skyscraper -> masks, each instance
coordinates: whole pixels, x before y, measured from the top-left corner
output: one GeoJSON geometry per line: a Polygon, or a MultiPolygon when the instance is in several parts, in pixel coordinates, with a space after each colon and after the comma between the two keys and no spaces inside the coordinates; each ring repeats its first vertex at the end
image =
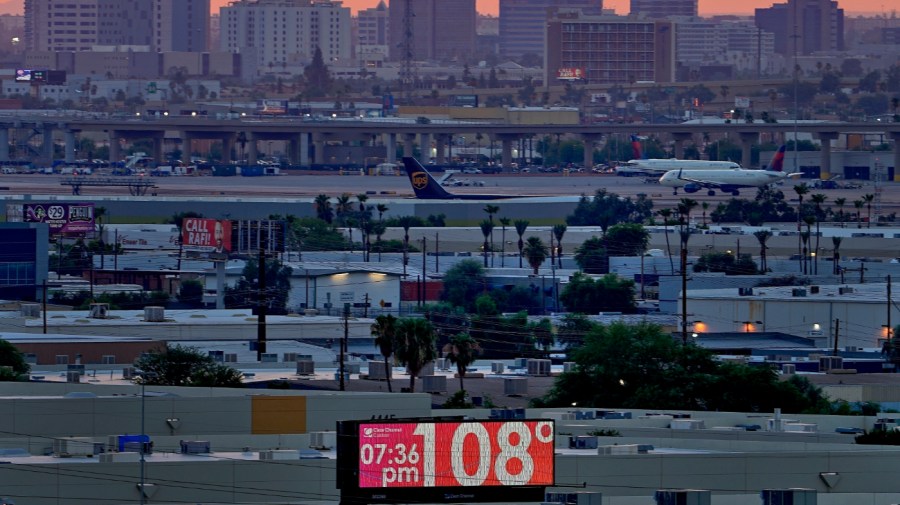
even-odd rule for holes
{"type": "Polygon", "coordinates": [[[838,51],[844,49],[844,11],[838,7],[838,2],[831,0],[790,0],[786,3],[776,4],[769,8],[756,9],[755,18],[756,26],[775,34],[775,52],[789,57],[795,55],[807,55],[817,51],[838,51]]]}
{"type": "Polygon", "coordinates": [[[542,59],[545,51],[545,30],[547,21],[556,8],[581,8],[588,14],[599,15],[602,11],[603,0],[499,0],[499,30],[501,55],[510,58],[518,58],[527,53],[535,54],[542,59]]]}
{"type": "Polygon", "coordinates": [[[390,56],[392,60],[402,60],[405,56],[402,50],[407,31],[405,24],[407,4],[412,7],[411,26],[412,36],[411,47],[413,60],[444,60],[463,59],[473,54],[475,50],[476,34],[475,30],[477,13],[474,0],[391,0],[389,8],[390,26],[390,56]]]}
{"type": "Polygon", "coordinates": [[[698,14],[698,0],[630,0],[630,13],[653,18],[662,18],[672,16],[692,16],[696,17],[698,14]]]}

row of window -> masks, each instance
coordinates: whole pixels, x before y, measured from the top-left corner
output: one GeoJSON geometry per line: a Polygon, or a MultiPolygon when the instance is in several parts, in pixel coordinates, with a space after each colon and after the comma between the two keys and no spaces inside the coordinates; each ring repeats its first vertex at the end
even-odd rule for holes
{"type": "Polygon", "coordinates": [[[6,286],[29,285],[33,285],[35,281],[35,264],[32,262],[10,262],[4,263],[0,262],[0,285],[6,286]]]}

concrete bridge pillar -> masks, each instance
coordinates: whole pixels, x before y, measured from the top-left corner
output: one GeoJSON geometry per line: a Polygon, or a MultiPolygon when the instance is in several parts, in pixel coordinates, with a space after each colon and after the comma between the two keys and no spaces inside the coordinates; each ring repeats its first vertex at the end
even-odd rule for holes
{"type": "Polygon", "coordinates": [[[75,132],[72,130],[65,130],[65,150],[64,157],[66,163],[74,163],[76,159],[76,141],[75,132]]]}
{"type": "Polygon", "coordinates": [[[9,132],[8,128],[4,126],[0,126],[0,162],[9,161],[9,132]]]}
{"type": "Polygon", "coordinates": [[[53,150],[54,143],[53,142],[53,136],[54,128],[48,124],[43,124],[42,151],[42,157],[52,164],[54,151],[53,150]]]}
{"type": "Polygon", "coordinates": [[[692,134],[688,132],[672,132],[673,141],[674,147],[674,157],[677,159],[684,159],[684,142],[688,140],[692,139],[692,134]]]}
{"type": "Polygon", "coordinates": [[[436,158],[435,163],[438,165],[442,165],[446,164],[446,148],[447,144],[448,136],[444,134],[439,134],[435,136],[436,152],[436,158]]]}
{"type": "Polygon", "coordinates": [[[230,134],[222,137],[222,163],[230,163],[233,161],[232,152],[234,150],[236,142],[236,134],[230,134]]]}
{"type": "Polygon", "coordinates": [[[595,143],[600,139],[601,135],[599,134],[582,134],[583,144],[584,144],[583,163],[586,172],[589,173],[593,166],[593,158],[595,143]]]}
{"type": "Polygon", "coordinates": [[[404,134],[403,139],[403,157],[410,157],[414,156],[414,150],[415,134],[404,134]]]}
{"type": "Polygon", "coordinates": [[[320,165],[325,163],[325,138],[323,134],[318,133],[313,135],[314,153],[314,164],[318,164],[320,165]]]}
{"type": "Polygon", "coordinates": [[[151,154],[153,158],[156,163],[161,164],[165,161],[164,152],[164,133],[153,137],[152,141],[153,151],[151,154]]]}
{"type": "Polygon", "coordinates": [[[389,133],[387,137],[386,150],[386,163],[396,163],[397,161],[396,151],[397,151],[397,133],[389,133]]]}
{"type": "Polygon", "coordinates": [[[419,135],[419,139],[422,163],[427,165],[431,158],[431,134],[426,133],[422,133],[419,135]]]}
{"type": "Polygon", "coordinates": [[[310,133],[304,132],[299,134],[297,138],[293,141],[296,145],[297,155],[294,162],[302,166],[306,167],[310,165],[309,152],[310,133]]]}
{"type": "Polygon", "coordinates": [[[182,159],[186,164],[191,164],[191,158],[193,157],[192,142],[192,138],[191,134],[187,131],[182,131],[179,135],[181,140],[180,149],[182,152],[182,159]]]}
{"type": "Polygon", "coordinates": [[[253,132],[247,132],[246,136],[248,148],[248,165],[256,165],[258,157],[258,148],[257,141],[256,137],[253,132]]]}
{"type": "Polygon", "coordinates": [[[120,142],[120,138],[117,131],[111,130],[108,135],[109,149],[109,162],[114,163],[122,161],[121,155],[120,142]]]}
{"type": "Polygon", "coordinates": [[[504,171],[510,171],[513,163],[512,149],[513,143],[517,138],[515,135],[498,135],[498,137],[501,142],[501,161],[504,171]]]}
{"type": "Polygon", "coordinates": [[[831,141],[836,140],[839,136],[839,132],[820,132],[817,135],[821,142],[820,177],[822,179],[827,179],[831,177],[832,168],[831,163],[832,154],[831,149],[831,141]]]}
{"type": "Polygon", "coordinates": [[[752,163],[752,146],[758,142],[759,138],[759,132],[740,132],[739,134],[741,142],[742,154],[741,166],[748,169],[752,163]]]}

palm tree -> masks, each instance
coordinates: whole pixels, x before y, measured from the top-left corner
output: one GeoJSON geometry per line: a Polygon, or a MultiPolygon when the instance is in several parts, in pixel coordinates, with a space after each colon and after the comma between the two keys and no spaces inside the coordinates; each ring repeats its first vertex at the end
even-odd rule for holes
{"type": "Polygon", "coordinates": [[[451,337],[450,342],[443,347],[442,351],[450,362],[456,365],[460,384],[460,391],[465,391],[463,380],[468,366],[473,363],[482,351],[477,341],[465,332],[461,332],[451,337]]]}
{"type": "Polygon", "coordinates": [[[670,242],[668,234],[668,229],[669,219],[672,215],[672,209],[662,209],[658,211],[658,215],[663,218],[665,236],[667,251],[667,256],[669,257],[671,274],[674,275],[674,264],[673,259],[671,255],[670,242]]]}
{"type": "Polygon", "coordinates": [[[523,236],[529,225],[530,224],[528,220],[516,220],[514,223],[515,228],[518,235],[519,266],[519,268],[523,268],[523,246],[524,248],[523,236]]]}
{"type": "Polygon", "coordinates": [[[344,193],[337,198],[336,207],[336,215],[340,226],[346,228],[348,232],[350,247],[351,253],[353,249],[352,228],[349,224],[353,210],[351,199],[353,197],[348,193],[344,193]]]}
{"type": "Polygon", "coordinates": [[[397,331],[397,323],[398,319],[393,315],[387,314],[376,317],[375,323],[371,325],[371,333],[375,340],[375,344],[384,357],[385,370],[389,392],[392,392],[391,377],[391,366],[389,360],[393,354],[396,341],[397,331]]]}
{"type": "MultiPolygon", "coordinates": [[[[803,196],[809,192],[809,187],[804,183],[792,187],[798,196],[797,225],[797,230],[800,231],[801,227],[801,222],[803,213],[802,209],[803,203],[803,196]]],[[[803,260],[804,261],[802,249],[802,237],[798,237],[798,253],[800,254],[801,262],[801,270],[804,266],[803,260]]]]}
{"type": "Polygon", "coordinates": [[[383,214],[388,211],[388,207],[386,204],[380,203],[376,205],[376,210],[378,213],[379,221],[383,221],[383,214]]]}
{"type": "Polygon", "coordinates": [[[857,220],[858,228],[861,228],[861,210],[864,205],[864,201],[862,200],[854,200],[853,204],[857,211],[857,220]]]}
{"type": "Polygon", "coordinates": [[[552,227],[552,231],[553,235],[556,239],[556,255],[558,263],[558,268],[562,268],[562,264],[561,260],[562,254],[562,247],[561,245],[562,239],[567,229],[567,224],[557,224],[552,227]]]}
{"type": "Polygon", "coordinates": [[[814,257],[814,273],[818,275],[818,253],[820,249],[820,237],[821,239],[820,225],[821,221],[825,219],[825,213],[823,210],[822,206],[828,198],[825,194],[818,193],[811,195],[810,199],[815,204],[816,228],[816,239],[815,250],[816,254],[814,257]]]}
{"type": "Polygon", "coordinates": [[[832,236],[833,250],[833,274],[838,275],[840,272],[840,268],[839,264],[840,256],[839,249],[842,241],[842,237],[832,236]]]}
{"type": "Polygon", "coordinates": [[[511,222],[510,218],[506,217],[500,217],[499,221],[502,227],[502,231],[501,242],[502,240],[501,249],[501,267],[505,267],[505,238],[506,228],[511,222]]]}
{"type": "Polygon", "coordinates": [[[494,223],[493,218],[494,214],[499,213],[499,206],[487,204],[483,210],[488,214],[491,225],[490,246],[491,244],[491,266],[493,266],[493,237],[492,232],[494,223]]]}
{"type": "Polygon", "coordinates": [[[375,247],[377,248],[378,255],[378,261],[381,262],[381,254],[383,247],[382,241],[382,237],[386,230],[386,224],[382,221],[379,221],[371,223],[371,227],[372,233],[376,235],[376,243],[375,247]]]}
{"type": "Polygon", "coordinates": [[[488,266],[488,253],[490,248],[489,239],[491,235],[494,226],[492,222],[488,220],[483,220],[480,224],[481,230],[484,236],[483,253],[484,263],[484,267],[487,268],[488,266]]]}
{"type": "Polygon", "coordinates": [[[872,220],[871,218],[872,210],[872,203],[875,197],[875,194],[864,194],[863,198],[867,206],[867,228],[871,228],[871,224],[872,220]]]}
{"type": "Polygon", "coordinates": [[[767,247],[766,242],[767,244],[768,239],[772,237],[773,233],[769,230],[759,230],[753,233],[759,242],[760,246],[760,262],[761,270],[764,274],[767,270],[767,254],[766,256],[767,247]]]}
{"type": "Polygon", "coordinates": [[[709,203],[707,202],[702,202],[701,206],[702,208],[702,218],[703,226],[706,227],[707,223],[707,211],[709,207],[709,203]]]}
{"type": "Polygon", "coordinates": [[[314,203],[316,212],[318,219],[322,220],[330,224],[332,223],[334,216],[334,211],[331,204],[330,199],[326,194],[319,194],[315,199],[314,203]]]}
{"type": "Polygon", "coordinates": [[[540,266],[546,259],[548,255],[548,248],[539,237],[532,236],[527,239],[523,252],[529,264],[533,269],[533,274],[538,275],[540,266]]]}
{"type": "Polygon", "coordinates": [[[840,197],[842,198],[836,198],[834,202],[839,208],[839,220],[843,229],[844,227],[844,221],[845,217],[844,215],[843,208],[846,203],[846,198],[840,197]]]}
{"type": "Polygon", "coordinates": [[[408,253],[409,247],[409,230],[415,223],[415,219],[411,216],[401,216],[398,220],[398,224],[404,229],[403,250],[403,274],[406,275],[406,269],[409,259],[408,253]]]}
{"type": "Polygon", "coordinates": [[[420,318],[400,318],[397,324],[397,339],[395,343],[395,353],[400,363],[407,367],[410,377],[409,392],[415,392],[415,379],[427,363],[434,360],[436,356],[434,345],[435,339],[435,331],[430,321],[420,318]]]}
{"type": "Polygon", "coordinates": [[[367,227],[368,218],[370,214],[365,203],[368,199],[368,195],[361,193],[356,196],[359,203],[358,223],[357,224],[361,232],[363,243],[363,251],[364,261],[368,261],[368,235],[365,230],[370,228],[367,227]]]}
{"type": "MultiPolygon", "coordinates": [[[[94,217],[97,224],[97,231],[99,235],[98,244],[101,257],[101,262],[100,267],[101,269],[105,267],[105,249],[104,234],[105,228],[104,217],[106,217],[108,213],[106,207],[102,206],[94,208],[94,217]]],[[[179,260],[181,255],[179,253],[179,260]]]]}
{"type": "Polygon", "coordinates": [[[812,224],[818,221],[814,215],[804,216],[803,220],[806,225],[807,230],[801,233],[801,237],[803,241],[803,245],[801,261],[803,261],[804,265],[803,269],[804,273],[812,273],[811,265],[809,265],[809,261],[810,253],[809,249],[811,234],[811,230],[812,224]]]}

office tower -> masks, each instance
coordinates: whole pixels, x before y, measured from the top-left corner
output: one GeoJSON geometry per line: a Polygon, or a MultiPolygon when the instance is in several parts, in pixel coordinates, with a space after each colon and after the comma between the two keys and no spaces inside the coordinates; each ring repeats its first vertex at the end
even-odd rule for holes
{"type": "Polygon", "coordinates": [[[220,9],[220,33],[222,50],[237,53],[254,54],[259,68],[279,68],[289,65],[305,64],[312,60],[317,47],[321,50],[325,63],[351,58],[351,24],[350,9],[342,6],[342,2],[308,1],[289,3],[282,0],[260,0],[256,1],[240,0],[220,9]]]}
{"type": "Polygon", "coordinates": [[[692,16],[696,17],[698,14],[698,0],[631,0],[630,5],[630,13],[653,18],[663,18],[671,16],[692,16]]]}
{"type": "Polygon", "coordinates": [[[191,52],[203,52],[209,49],[208,45],[210,25],[210,0],[154,0],[154,14],[153,18],[154,28],[154,47],[157,52],[170,52],[174,51],[191,52]]]}
{"type": "Polygon", "coordinates": [[[545,30],[548,19],[557,8],[581,8],[586,14],[597,15],[602,13],[603,0],[499,0],[499,20],[500,54],[508,58],[518,58],[525,54],[532,53],[543,59],[545,48],[545,30]]]}
{"type": "Polygon", "coordinates": [[[670,21],[636,19],[631,17],[615,16],[587,16],[577,11],[559,12],[547,23],[547,50],[545,74],[545,84],[560,84],[564,79],[577,78],[589,84],[627,84],[641,81],[662,83],[674,81],[675,53],[675,41],[673,25],[670,21]]]}
{"type": "Polygon", "coordinates": [[[775,34],[775,51],[785,56],[807,55],[817,51],[839,51],[844,49],[844,12],[834,0],[790,0],[786,3],[776,4],[769,8],[756,9],[755,16],[756,26],[775,34]]]}
{"type": "Polygon", "coordinates": [[[389,12],[384,0],[381,0],[376,7],[358,11],[357,20],[356,47],[356,55],[361,64],[376,66],[380,66],[380,63],[387,59],[389,52],[389,12]]]}
{"type": "Polygon", "coordinates": [[[405,58],[404,51],[407,28],[405,20],[410,19],[412,38],[410,46],[413,60],[464,60],[474,55],[476,43],[476,15],[475,0],[391,0],[389,7],[390,59],[397,61],[405,58]],[[406,16],[407,5],[412,7],[412,16],[406,16]]]}

